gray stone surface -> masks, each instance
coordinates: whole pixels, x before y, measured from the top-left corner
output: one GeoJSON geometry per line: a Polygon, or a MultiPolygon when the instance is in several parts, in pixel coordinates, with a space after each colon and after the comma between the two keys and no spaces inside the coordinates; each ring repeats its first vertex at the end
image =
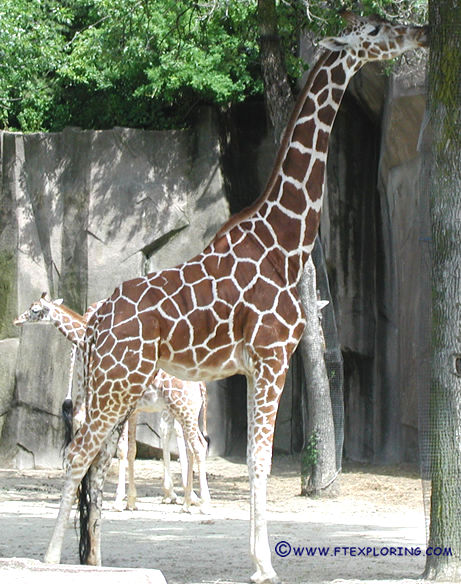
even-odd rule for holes
{"type": "MultiPolygon", "coordinates": [[[[11,325],[12,319],[46,291],[53,297],[63,297],[66,304],[81,312],[92,302],[108,296],[120,282],[186,260],[203,249],[229,214],[220,165],[218,131],[212,111],[205,108],[194,129],[168,132],[141,131],[122,128],[96,132],[70,128],[55,134],[0,134],[3,176],[0,206],[9,220],[0,222],[0,263],[5,269],[0,284],[5,293],[0,305],[1,329],[5,338],[17,336],[20,331],[11,325]]],[[[9,349],[0,349],[5,355],[0,373],[1,403],[8,411],[0,411],[2,429],[0,451],[3,462],[21,467],[61,466],[62,423],[60,418],[61,404],[66,392],[70,344],[50,325],[28,325],[21,333],[14,377],[11,373],[14,357],[9,349]]]]}
{"type": "Polygon", "coordinates": [[[19,340],[14,338],[0,341],[0,441],[1,439],[3,427],[7,414],[11,407],[13,399],[15,372],[19,340]]]}
{"type": "Polygon", "coordinates": [[[427,361],[430,338],[427,324],[430,302],[429,266],[425,255],[430,228],[428,211],[420,181],[421,161],[417,148],[424,109],[424,62],[417,55],[410,55],[394,68],[390,76],[371,82],[377,67],[366,66],[353,83],[354,102],[347,96],[334,129],[328,172],[329,192],[321,227],[345,364],[345,455],[350,458],[365,461],[388,462],[418,460],[418,398],[428,381],[424,365],[427,361]],[[360,114],[359,103],[372,115],[369,119],[360,114]],[[383,91],[373,90],[384,81],[383,91]]]}
{"type": "Polygon", "coordinates": [[[4,465],[10,465],[19,468],[59,467],[62,463],[63,427],[60,415],[62,402],[66,394],[70,359],[70,344],[55,328],[52,324],[42,323],[22,326],[16,365],[16,375],[14,396],[9,414],[4,422],[0,448],[0,459],[4,465]]]}

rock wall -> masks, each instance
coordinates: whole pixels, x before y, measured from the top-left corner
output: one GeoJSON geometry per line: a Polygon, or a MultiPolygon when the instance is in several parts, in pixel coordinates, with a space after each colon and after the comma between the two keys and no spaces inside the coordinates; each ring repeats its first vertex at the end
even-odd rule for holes
{"type": "MultiPolygon", "coordinates": [[[[120,282],[165,266],[175,265],[203,249],[229,214],[220,165],[218,131],[212,110],[204,110],[194,129],[168,132],[143,131],[118,128],[108,131],[83,131],[71,128],[61,133],[27,135],[4,133],[0,135],[2,170],[0,253],[1,258],[0,347],[0,428],[1,432],[0,455],[4,463],[20,466],[54,466],[59,463],[62,434],[60,419],[61,403],[66,393],[70,345],[51,324],[25,325],[20,331],[12,325],[13,318],[46,290],[53,297],[63,297],[66,304],[79,311],[95,301],[109,295],[120,282]]],[[[210,399],[210,413],[219,409],[220,392],[214,392],[210,399]]]]}
{"type": "Polygon", "coordinates": [[[429,358],[430,344],[428,317],[430,313],[430,269],[427,259],[430,229],[428,208],[420,185],[421,156],[418,150],[418,140],[425,107],[424,88],[425,64],[420,55],[410,53],[389,75],[383,74],[380,66],[367,65],[355,79],[341,109],[333,134],[328,167],[328,196],[322,220],[321,233],[327,260],[345,366],[345,456],[357,460],[384,462],[415,461],[418,457],[418,399],[428,382],[424,365],[429,358]]]}

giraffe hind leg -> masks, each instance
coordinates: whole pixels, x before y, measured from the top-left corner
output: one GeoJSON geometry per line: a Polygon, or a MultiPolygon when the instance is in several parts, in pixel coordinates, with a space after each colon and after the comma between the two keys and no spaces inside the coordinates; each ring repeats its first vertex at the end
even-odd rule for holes
{"type": "MultiPolygon", "coordinates": [[[[182,427],[178,420],[175,420],[174,425],[176,436],[179,458],[181,471],[182,483],[184,494],[186,494],[188,477],[188,470],[189,466],[188,457],[188,449],[187,449],[184,437],[184,432],[182,427]]],[[[190,505],[200,505],[200,500],[192,488],[190,495],[190,505]]]]}
{"type": "Polygon", "coordinates": [[[208,444],[205,438],[197,427],[197,430],[193,439],[192,446],[197,463],[199,479],[200,497],[200,509],[201,513],[208,514],[212,511],[210,506],[211,500],[208,486],[206,472],[206,457],[208,444]]]}
{"type": "Polygon", "coordinates": [[[85,434],[85,427],[81,427],[83,431],[76,436],[70,444],[67,459],[67,465],[66,478],[62,492],[61,497],[60,505],[52,536],[47,549],[44,559],[45,563],[59,563],[60,561],[64,536],[72,506],[79,486],[89,467],[96,453],[83,450],[81,446],[82,439],[85,434]]]}
{"type": "Polygon", "coordinates": [[[90,565],[101,566],[101,519],[103,488],[106,475],[116,450],[120,436],[127,422],[120,422],[111,431],[82,481],[79,499],[80,533],[79,549],[80,563],[90,565]]]}
{"type": "MultiPolygon", "coordinates": [[[[210,513],[210,497],[206,475],[206,461],[207,443],[205,439],[198,428],[198,424],[194,423],[190,429],[188,429],[186,436],[188,464],[187,480],[186,484],[183,510],[187,512],[190,510],[190,505],[194,504],[198,504],[202,513],[206,514],[210,513]],[[196,503],[193,503],[193,466],[194,460],[197,461],[200,491],[200,497],[196,503]]],[[[188,428],[188,424],[184,425],[188,428]]]]}
{"type": "Polygon", "coordinates": [[[60,563],[63,541],[69,517],[78,487],[111,431],[117,423],[119,418],[108,420],[102,425],[100,420],[85,422],[78,433],[74,437],[68,448],[66,478],[62,492],[60,505],[52,536],[44,558],[46,563],[60,563]]]}
{"type": "Polygon", "coordinates": [[[185,487],[184,500],[182,511],[187,513],[190,512],[190,508],[192,503],[193,481],[193,473],[194,453],[190,444],[189,441],[186,441],[187,459],[187,478],[185,487]]]}

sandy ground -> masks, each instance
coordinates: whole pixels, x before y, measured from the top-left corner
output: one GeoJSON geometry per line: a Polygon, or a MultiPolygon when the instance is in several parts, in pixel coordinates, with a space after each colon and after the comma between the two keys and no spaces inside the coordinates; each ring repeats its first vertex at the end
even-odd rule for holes
{"type": "MultiPolygon", "coordinates": [[[[275,457],[268,487],[268,512],[270,541],[274,566],[284,584],[340,582],[415,581],[423,571],[425,560],[425,523],[421,483],[416,470],[410,467],[371,467],[347,465],[341,477],[341,493],[336,499],[314,500],[300,496],[299,461],[293,457],[275,457]],[[276,547],[285,558],[275,554],[276,547]]],[[[104,566],[160,569],[169,584],[224,583],[248,583],[252,570],[248,552],[249,524],[249,496],[247,472],[244,459],[208,459],[207,470],[213,503],[211,515],[202,515],[196,510],[191,514],[182,513],[180,505],[162,505],[161,500],[161,461],[135,461],[139,502],[137,512],[115,512],[111,508],[115,490],[117,462],[112,466],[105,490],[102,548],[104,566]]],[[[60,471],[44,470],[24,471],[0,470],[0,515],[1,519],[0,558],[27,558],[42,560],[56,518],[63,477],[60,471]]],[[[71,524],[67,532],[62,562],[68,564],[78,563],[78,543],[75,528],[71,524]]],[[[173,469],[179,479],[179,465],[174,461],[173,469]]]]}

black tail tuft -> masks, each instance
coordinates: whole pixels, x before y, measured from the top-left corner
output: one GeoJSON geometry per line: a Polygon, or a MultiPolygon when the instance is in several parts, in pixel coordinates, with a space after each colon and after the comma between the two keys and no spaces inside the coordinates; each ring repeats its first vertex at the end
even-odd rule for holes
{"type": "Polygon", "coordinates": [[[73,403],[71,399],[65,399],[62,404],[62,415],[64,423],[65,430],[63,450],[68,446],[71,441],[73,437],[73,403]]]}
{"type": "Polygon", "coordinates": [[[204,438],[207,444],[207,452],[209,451],[209,447],[211,442],[211,440],[209,436],[210,435],[204,434],[204,438]]]}
{"type": "Polygon", "coordinates": [[[88,470],[81,482],[78,493],[79,521],[80,534],[79,547],[79,556],[81,565],[87,564],[90,548],[89,525],[90,503],[91,503],[89,487],[90,476],[89,478],[90,469],[88,470]]]}

